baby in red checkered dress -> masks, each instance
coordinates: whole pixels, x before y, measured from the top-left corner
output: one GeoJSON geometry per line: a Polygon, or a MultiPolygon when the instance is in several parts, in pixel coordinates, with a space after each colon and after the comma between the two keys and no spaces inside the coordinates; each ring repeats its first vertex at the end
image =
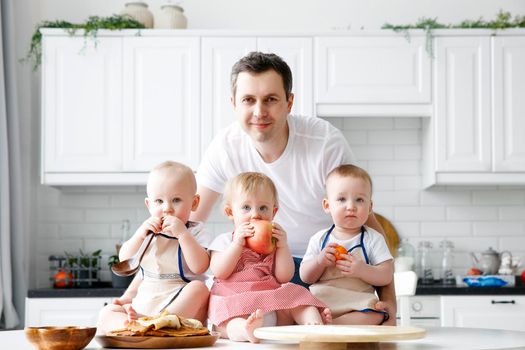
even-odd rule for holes
{"type": "Polygon", "coordinates": [[[278,210],[278,199],[276,189],[271,179],[262,173],[249,172],[240,174],[228,182],[224,194],[224,212],[233,221],[235,229],[233,233],[229,232],[219,235],[208,248],[211,253],[210,267],[215,277],[213,286],[211,290],[208,314],[210,320],[223,337],[236,341],[259,342],[254,335],[254,329],[263,326],[302,324],[322,324],[331,322],[331,314],[324,304],[312,295],[306,288],[289,282],[294,273],[294,262],[288,246],[286,233],[279,224],[273,223],[272,235],[276,242],[276,249],[270,254],[260,254],[246,247],[246,238],[254,236],[254,227],[250,220],[263,220],[272,221],[278,210]]]}

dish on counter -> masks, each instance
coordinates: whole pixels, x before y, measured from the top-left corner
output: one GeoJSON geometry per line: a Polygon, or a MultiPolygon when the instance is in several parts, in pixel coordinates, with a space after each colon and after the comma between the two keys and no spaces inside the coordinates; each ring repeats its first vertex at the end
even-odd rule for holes
{"type": "Polygon", "coordinates": [[[180,337],[139,336],[117,336],[97,335],[94,339],[103,347],[135,349],[155,349],[178,348],[187,348],[206,347],[214,345],[219,337],[219,333],[215,332],[212,332],[208,335],[200,335],[180,337]]]}

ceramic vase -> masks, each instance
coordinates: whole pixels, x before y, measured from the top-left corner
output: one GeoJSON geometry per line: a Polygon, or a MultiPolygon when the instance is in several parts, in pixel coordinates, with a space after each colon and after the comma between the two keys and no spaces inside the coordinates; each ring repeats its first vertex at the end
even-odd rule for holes
{"type": "Polygon", "coordinates": [[[125,4],[125,9],[120,13],[123,15],[128,15],[144,25],[146,29],[147,28],[153,28],[154,20],[153,15],[149,9],[147,4],[143,2],[130,2],[125,4]]]}
{"type": "Polygon", "coordinates": [[[185,17],[183,8],[179,6],[175,5],[168,4],[161,7],[161,11],[155,20],[155,28],[164,29],[183,29],[187,28],[187,18],[185,17]]]}

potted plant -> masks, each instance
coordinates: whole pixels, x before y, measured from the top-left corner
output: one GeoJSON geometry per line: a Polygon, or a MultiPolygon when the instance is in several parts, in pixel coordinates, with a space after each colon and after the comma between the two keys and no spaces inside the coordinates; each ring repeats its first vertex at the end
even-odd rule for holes
{"type": "Polygon", "coordinates": [[[93,283],[99,281],[98,273],[100,269],[101,248],[91,253],[87,253],[80,249],[78,255],[74,255],[65,251],[66,258],[66,263],[70,271],[75,277],[77,287],[91,287],[93,283]]]}
{"type": "Polygon", "coordinates": [[[118,255],[114,254],[116,255],[111,255],[108,259],[108,265],[110,269],[111,273],[112,283],[113,288],[127,288],[133,279],[134,275],[122,277],[115,274],[111,271],[111,267],[115,264],[120,262],[118,255]]]}

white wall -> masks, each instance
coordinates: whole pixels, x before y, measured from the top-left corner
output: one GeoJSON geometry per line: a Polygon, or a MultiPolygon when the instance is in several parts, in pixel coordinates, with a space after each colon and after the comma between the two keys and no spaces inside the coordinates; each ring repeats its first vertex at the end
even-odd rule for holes
{"type": "MultiPolygon", "coordinates": [[[[462,187],[440,188],[421,190],[420,164],[421,160],[421,118],[355,118],[343,119],[331,118],[331,122],[343,131],[361,165],[371,173],[374,184],[374,210],[390,219],[403,237],[409,237],[409,241],[416,247],[420,240],[432,241],[435,247],[433,256],[434,272],[438,277],[440,262],[439,243],[444,237],[455,243],[455,272],[464,274],[471,264],[468,251],[484,251],[490,246],[497,250],[508,250],[525,260],[525,188],[515,189],[488,187],[470,188],[462,187]]],[[[130,219],[133,232],[148,215],[144,205],[145,187],[65,187],[61,189],[40,186],[38,205],[38,224],[34,233],[38,247],[35,252],[37,265],[38,286],[48,286],[48,266],[47,257],[51,254],[61,253],[65,250],[74,252],[81,248],[90,252],[102,248],[106,257],[115,252],[115,245],[121,237],[120,224],[123,219],[130,219]]],[[[231,224],[225,218],[217,208],[207,226],[215,233],[221,233],[232,229],[231,224]]],[[[108,279],[107,266],[103,263],[104,279],[108,279]]]]}
{"type": "MultiPolygon", "coordinates": [[[[523,189],[513,190],[490,188],[468,188],[419,191],[420,178],[419,167],[421,149],[420,138],[420,120],[386,118],[374,123],[361,119],[333,120],[345,133],[364,166],[373,174],[377,191],[375,197],[377,209],[393,220],[402,235],[411,236],[414,242],[423,239],[437,241],[443,236],[453,239],[460,251],[483,250],[490,245],[498,249],[510,249],[523,256],[525,244],[525,227],[522,219],[525,215],[525,193],[523,189]]],[[[40,151],[40,125],[39,72],[31,73],[29,65],[20,65],[18,87],[20,103],[24,158],[23,163],[29,176],[28,215],[30,221],[28,234],[32,243],[31,266],[31,286],[47,286],[47,256],[52,253],[103,248],[106,254],[112,254],[119,235],[120,220],[128,218],[134,227],[147,215],[143,207],[143,188],[128,187],[56,189],[39,185],[38,170],[40,151]]],[[[398,24],[414,23],[421,17],[436,17],[443,23],[457,23],[464,19],[493,18],[500,8],[516,14],[525,15],[525,0],[322,0],[268,0],[262,1],[230,0],[222,1],[190,0],[182,2],[190,28],[209,29],[268,30],[330,30],[334,28],[377,29],[386,22],[398,24]]],[[[81,22],[91,15],[105,16],[120,12],[127,0],[17,0],[15,4],[16,16],[17,56],[22,58],[28,50],[30,37],[36,24],[43,20],[63,20],[81,22]]],[[[227,226],[216,212],[211,226],[219,232],[227,226]]],[[[168,0],[147,1],[155,14],[168,0]]],[[[468,265],[464,254],[458,257],[456,264],[461,267],[468,265]]]]}

